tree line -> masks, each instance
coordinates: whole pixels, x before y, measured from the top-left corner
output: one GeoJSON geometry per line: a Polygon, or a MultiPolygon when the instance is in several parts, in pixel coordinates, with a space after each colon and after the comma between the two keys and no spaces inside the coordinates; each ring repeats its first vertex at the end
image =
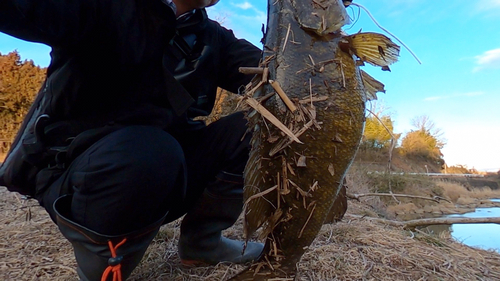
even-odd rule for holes
{"type": "Polygon", "coordinates": [[[45,78],[46,68],[41,68],[37,66],[30,60],[21,61],[21,57],[16,50],[5,55],[0,54],[0,138],[1,144],[0,148],[1,152],[6,152],[10,147],[11,143],[31,105],[45,78]]]}
{"type": "Polygon", "coordinates": [[[362,140],[361,149],[370,150],[376,150],[382,152],[391,151],[391,153],[398,153],[406,158],[427,161],[443,167],[445,163],[441,149],[446,145],[439,128],[438,130],[432,120],[427,116],[418,116],[411,120],[412,125],[414,128],[404,136],[400,133],[394,132],[394,121],[390,115],[370,112],[371,113],[366,119],[365,129],[362,140]]]}

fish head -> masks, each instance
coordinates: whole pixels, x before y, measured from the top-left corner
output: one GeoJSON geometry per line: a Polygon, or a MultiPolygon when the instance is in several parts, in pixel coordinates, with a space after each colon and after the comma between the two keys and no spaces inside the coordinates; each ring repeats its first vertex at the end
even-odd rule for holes
{"type": "Polygon", "coordinates": [[[349,18],[344,4],[342,0],[291,0],[292,5],[295,9],[295,16],[301,28],[310,32],[312,32],[322,37],[328,34],[339,32],[343,26],[349,22],[349,18]]]}

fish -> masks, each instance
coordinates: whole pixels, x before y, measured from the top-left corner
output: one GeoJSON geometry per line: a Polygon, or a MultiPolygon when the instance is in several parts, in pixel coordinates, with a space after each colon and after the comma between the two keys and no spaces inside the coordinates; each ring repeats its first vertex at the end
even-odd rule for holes
{"type": "Polygon", "coordinates": [[[253,264],[229,279],[234,281],[253,280],[294,280],[297,275],[296,265],[315,238],[325,222],[341,219],[347,208],[347,203],[344,183],[345,177],[358,149],[364,129],[366,102],[376,98],[376,92],[384,92],[384,85],[359,68],[366,62],[388,71],[388,66],[398,60],[399,46],[382,34],[361,32],[351,35],[344,33],[341,28],[350,21],[343,0],[269,0],[267,28],[264,37],[264,52],[261,65],[262,73],[246,86],[243,98],[248,106],[248,127],[252,134],[250,155],[245,170],[243,229],[246,241],[256,236],[265,241],[263,253],[253,264]]]}

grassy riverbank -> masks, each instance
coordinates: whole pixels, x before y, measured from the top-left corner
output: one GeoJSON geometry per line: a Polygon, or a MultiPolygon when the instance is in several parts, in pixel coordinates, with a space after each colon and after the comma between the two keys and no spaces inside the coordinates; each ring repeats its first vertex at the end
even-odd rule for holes
{"type": "MultiPolygon", "coordinates": [[[[398,199],[399,203],[391,197],[364,197],[358,202],[350,200],[347,215],[339,224],[325,225],[298,265],[299,271],[299,280],[484,280],[500,280],[500,255],[496,252],[472,248],[456,242],[449,236],[437,237],[418,230],[409,231],[360,218],[356,215],[401,219],[402,214],[413,213],[423,215],[439,211],[455,210],[461,206],[473,207],[491,196],[499,198],[497,193],[488,189],[470,191],[453,183],[441,182],[430,184],[426,178],[391,178],[392,188],[396,187],[397,192],[431,196],[436,194],[449,200],[453,203],[436,203],[432,201],[417,199],[398,199]]],[[[74,260],[70,244],[62,236],[43,210],[33,200],[24,200],[0,187],[0,240],[2,245],[0,259],[0,280],[77,280],[74,260]]],[[[130,280],[223,280],[241,270],[243,266],[222,264],[208,267],[186,268],[181,265],[175,249],[179,233],[179,221],[162,227],[139,266],[134,272],[130,280]]],[[[355,167],[349,176],[349,193],[363,193],[382,190],[386,179],[374,178],[358,171],[355,167]]],[[[241,238],[241,222],[225,232],[230,237],[241,238]]]]}
{"type": "Polygon", "coordinates": [[[388,174],[369,174],[361,167],[355,165],[351,170],[349,177],[351,184],[350,193],[359,194],[375,192],[376,193],[388,193],[403,194],[424,197],[431,199],[438,199],[439,202],[417,198],[404,198],[387,196],[383,197],[374,196],[363,200],[364,203],[372,207],[374,213],[370,214],[390,219],[400,218],[399,219],[432,217],[450,214],[457,214],[471,212],[476,208],[481,207],[500,207],[500,202],[493,202],[488,199],[500,198],[500,189],[494,190],[487,186],[479,187],[471,187],[458,182],[445,179],[428,177],[429,176],[388,174]]]}

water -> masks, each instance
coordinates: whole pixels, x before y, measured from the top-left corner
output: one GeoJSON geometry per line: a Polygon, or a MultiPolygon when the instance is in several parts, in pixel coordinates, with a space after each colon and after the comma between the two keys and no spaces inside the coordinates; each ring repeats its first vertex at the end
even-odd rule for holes
{"type": "MultiPolygon", "coordinates": [[[[456,240],[470,246],[486,249],[493,249],[500,252],[500,225],[496,224],[453,224],[451,227],[451,234],[456,240]]],[[[451,215],[448,217],[464,217],[471,218],[494,217],[500,217],[500,208],[496,207],[494,208],[478,208],[473,212],[460,215],[451,215]]],[[[494,202],[500,202],[500,199],[493,199],[494,202]]]]}

